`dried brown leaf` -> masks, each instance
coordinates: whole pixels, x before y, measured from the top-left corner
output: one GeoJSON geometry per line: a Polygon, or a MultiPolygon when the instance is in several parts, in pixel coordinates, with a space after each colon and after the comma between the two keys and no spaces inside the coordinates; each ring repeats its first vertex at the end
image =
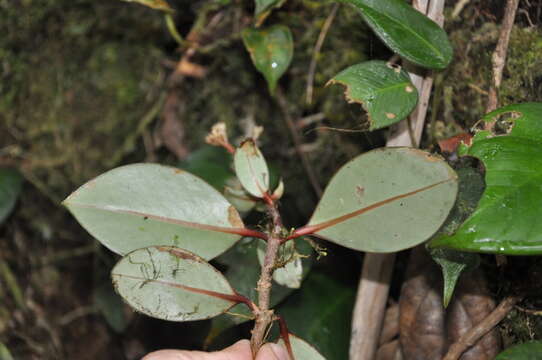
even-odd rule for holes
{"type": "Polygon", "coordinates": [[[442,302],[442,276],[439,269],[426,252],[423,246],[418,246],[412,250],[411,257],[406,275],[406,280],[403,285],[399,304],[400,308],[400,341],[404,360],[431,360],[440,359],[445,353],[447,343],[445,331],[445,314],[442,302]]]}
{"type": "MultiPolygon", "coordinates": [[[[495,309],[495,304],[487,288],[486,282],[484,277],[480,270],[467,273],[469,275],[461,277],[455,291],[455,295],[449,308],[446,319],[446,328],[448,335],[448,346],[455,342],[472,327],[477,324],[489,315],[495,309]]],[[[460,359],[463,360],[487,360],[494,359],[500,350],[500,337],[497,329],[493,329],[479,340],[476,344],[464,353],[460,359]]]]}

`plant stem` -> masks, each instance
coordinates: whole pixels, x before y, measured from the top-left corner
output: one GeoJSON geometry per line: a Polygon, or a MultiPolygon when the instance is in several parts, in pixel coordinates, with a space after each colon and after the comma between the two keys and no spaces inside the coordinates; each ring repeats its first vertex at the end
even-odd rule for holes
{"type": "Polygon", "coordinates": [[[180,46],[185,46],[186,42],[179,33],[175,25],[175,23],[173,17],[170,13],[166,13],[165,16],[165,20],[167,28],[170,34],[180,46]]]}
{"type": "Polygon", "coordinates": [[[269,308],[272,283],[272,277],[276,263],[278,250],[283,239],[283,227],[280,215],[275,203],[270,201],[267,206],[268,212],[272,221],[272,225],[267,238],[267,245],[265,257],[261,269],[261,274],[257,284],[258,300],[258,308],[255,312],[255,324],[252,332],[251,347],[254,358],[265,341],[267,330],[275,318],[273,310],[269,308]]]}

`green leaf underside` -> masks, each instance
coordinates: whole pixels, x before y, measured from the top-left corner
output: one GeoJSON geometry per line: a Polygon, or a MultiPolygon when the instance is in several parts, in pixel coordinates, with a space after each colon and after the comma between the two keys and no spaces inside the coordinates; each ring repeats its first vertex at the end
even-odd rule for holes
{"type": "MultiPolygon", "coordinates": [[[[325,358],[312,346],[304,340],[292,334],[289,334],[289,339],[293,354],[296,360],[325,360],[325,358]]],[[[285,341],[281,338],[277,343],[285,347],[286,347],[285,341]]]]}
{"type": "Polygon", "coordinates": [[[517,345],[510,348],[504,351],[497,356],[494,360],[538,360],[541,358],[542,350],[542,341],[534,341],[517,345]]]}
{"type": "Polygon", "coordinates": [[[279,8],[284,4],[286,0],[255,0],[255,13],[254,15],[256,19],[255,22],[258,27],[261,24],[274,8],[279,8]]]}
{"type": "Polygon", "coordinates": [[[243,142],[240,147],[236,149],[234,156],[234,165],[236,174],[244,189],[252,195],[256,197],[262,198],[269,189],[269,173],[267,164],[263,156],[253,140],[250,139],[243,142]]]}
{"type": "Polygon", "coordinates": [[[365,153],[355,158],[341,168],[332,179],[305,230],[340,245],[361,251],[378,252],[395,252],[414,246],[426,240],[437,231],[446,218],[454,203],[457,192],[457,177],[453,170],[441,159],[419,150],[408,148],[382,148],[365,153]]]}
{"type": "Polygon", "coordinates": [[[96,307],[101,313],[111,328],[117,333],[121,333],[126,329],[129,324],[124,308],[124,304],[120,296],[116,294],[110,281],[107,281],[98,286],[94,290],[94,303],[96,307]]]}
{"type": "Polygon", "coordinates": [[[90,233],[109,249],[122,255],[137,249],[155,245],[171,245],[184,248],[208,259],[215,257],[233,245],[241,236],[237,234],[244,226],[237,211],[224,197],[209,185],[197,177],[175,168],[153,164],[133,164],[114,169],[86,183],[68,197],[64,203],[81,224],[90,233]]]}
{"type": "Polygon", "coordinates": [[[394,68],[383,61],[370,61],[351,66],[341,72],[332,79],[329,83],[339,83],[346,87],[345,95],[349,102],[355,102],[360,103],[369,114],[370,130],[373,130],[388,126],[401,120],[408,116],[412,111],[416,105],[418,100],[418,93],[415,87],[411,82],[407,72],[399,68],[394,68]]]}
{"type": "Polygon", "coordinates": [[[114,285],[117,291],[129,305],[138,311],[155,318],[174,321],[185,321],[198,320],[210,318],[226,311],[238,302],[235,292],[221,273],[201,258],[185,250],[167,246],[156,246],[136,250],[128,254],[118,262],[111,272],[114,285]]]}
{"type": "Polygon", "coordinates": [[[443,286],[443,301],[444,307],[447,307],[452,297],[455,286],[462,272],[466,270],[469,271],[474,269],[479,265],[480,259],[479,254],[461,252],[449,249],[431,249],[430,252],[432,258],[442,269],[444,283],[443,286]]]}
{"type": "Polygon", "coordinates": [[[153,9],[167,12],[171,12],[170,13],[174,11],[165,0],[124,0],[122,1],[129,2],[135,2],[153,9]]]}
{"type": "Polygon", "coordinates": [[[271,93],[273,93],[279,79],[287,69],[290,64],[293,57],[293,39],[289,28],[281,25],[275,25],[268,28],[259,30],[255,29],[245,29],[242,33],[243,41],[257,70],[263,74],[267,81],[271,93]]]}
{"type": "Polygon", "coordinates": [[[510,113],[518,117],[513,120],[513,128],[508,135],[497,136],[476,139],[470,148],[466,148],[466,155],[476,157],[483,162],[486,173],[486,189],[475,211],[452,236],[443,235],[431,241],[431,247],[443,247],[466,251],[507,254],[508,255],[542,255],[542,224],[539,220],[542,212],[542,124],[542,103],[528,103],[504,107],[485,116],[483,120],[488,121],[499,115],[510,113]]]}
{"type": "Polygon", "coordinates": [[[350,3],[360,10],[363,18],[384,43],[392,50],[404,58],[414,63],[427,68],[444,69],[451,61],[453,54],[453,49],[444,30],[426,16],[416,10],[403,0],[338,0],[341,2],[350,3]]]}
{"type": "Polygon", "coordinates": [[[13,209],[15,205],[17,197],[21,191],[22,185],[22,177],[16,170],[8,168],[0,168],[0,224],[6,219],[13,209]]]}

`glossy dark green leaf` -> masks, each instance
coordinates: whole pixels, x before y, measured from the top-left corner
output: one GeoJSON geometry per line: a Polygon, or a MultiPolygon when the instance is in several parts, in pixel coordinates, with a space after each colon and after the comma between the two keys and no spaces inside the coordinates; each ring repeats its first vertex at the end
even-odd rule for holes
{"type": "Polygon", "coordinates": [[[114,285],[117,291],[129,305],[138,311],[155,318],[174,321],[187,321],[211,318],[226,311],[239,301],[235,300],[236,294],[224,276],[202,258],[187,251],[169,246],[155,246],[136,250],[128,254],[118,262],[111,272],[114,285]]]}
{"type": "Polygon", "coordinates": [[[431,249],[430,252],[432,258],[442,269],[444,283],[443,286],[443,303],[444,307],[447,307],[452,297],[456,283],[463,271],[467,271],[475,269],[480,264],[480,259],[479,254],[462,252],[449,249],[431,249]]]}
{"type": "Polygon", "coordinates": [[[241,144],[239,148],[236,149],[234,156],[234,166],[237,177],[247,192],[256,197],[263,198],[269,189],[269,172],[267,164],[261,152],[252,139],[248,139],[241,144]]]}
{"type": "Polygon", "coordinates": [[[273,9],[281,7],[287,0],[255,0],[255,20],[256,26],[260,26],[270,13],[273,9]]]}
{"type": "Polygon", "coordinates": [[[22,186],[22,177],[16,170],[8,168],[0,168],[0,224],[6,219],[13,209],[15,205],[18,196],[21,190],[22,186]]]}
{"type": "MultiPolygon", "coordinates": [[[[295,358],[295,360],[325,360],[325,358],[311,345],[302,339],[292,334],[289,334],[289,340],[293,355],[295,358]]],[[[286,347],[285,341],[281,338],[277,343],[285,347],[286,347]]]]}
{"type": "MultiPolygon", "coordinates": [[[[475,209],[482,195],[485,188],[484,177],[473,158],[461,158],[454,166],[459,179],[458,195],[454,206],[445,222],[435,237],[445,234],[449,235],[453,234],[472,213],[475,209]]],[[[434,261],[438,263],[442,270],[443,276],[443,303],[446,308],[451,299],[456,283],[463,271],[468,270],[473,270],[478,266],[480,259],[478,254],[462,252],[449,249],[428,249],[434,261]]]]}
{"type": "Polygon", "coordinates": [[[512,347],[504,351],[497,356],[495,360],[538,360],[542,358],[542,341],[535,341],[517,345],[512,347]]]}
{"type": "Polygon", "coordinates": [[[415,87],[411,82],[408,73],[398,67],[393,67],[383,61],[369,61],[348,67],[332,79],[329,83],[338,83],[346,87],[345,96],[349,102],[360,103],[369,114],[370,130],[372,130],[388,126],[405,118],[414,110],[418,100],[418,93],[415,87]]]}
{"type": "Polygon", "coordinates": [[[286,320],[289,330],[304,339],[311,344],[328,360],[341,360],[348,359],[348,351],[350,336],[350,325],[355,296],[355,288],[334,277],[320,271],[312,271],[304,281],[301,289],[296,292],[277,308],[277,313],[286,320]]]}
{"type": "Polygon", "coordinates": [[[487,122],[504,114],[513,116],[505,121],[509,123],[508,134],[496,136],[486,133],[473,139],[472,145],[464,150],[465,154],[479,159],[484,163],[486,188],[475,211],[453,235],[443,235],[431,241],[431,246],[451,248],[459,250],[514,255],[533,255],[542,254],[542,224],[539,220],[542,209],[542,128],[542,103],[528,103],[504,107],[485,116],[483,120],[487,122]]]}
{"type": "Polygon", "coordinates": [[[301,233],[311,233],[343,246],[362,251],[379,252],[390,252],[402,250],[416,245],[426,240],[434,234],[444,222],[455,201],[457,190],[457,175],[442,159],[420,150],[408,148],[381,148],[363,154],[355,158],[342,167],[332,178],[307,226],[300,229],[301,233]]]}
{"type": "Polygon", "coordinates": [[[263,74],[267,81],[270,92],[273,93],[279,79],[287,69],[290,64],[293,57],[294,48],[292,35],[288,27],[280,25],[276,25],[265,29],[245,29],[242,34],[243,40],[246,47],[257,70],[263,74]]]}
{"type": "Polygon", "coordinates": [[[414,63],[427,68],[444,69],[451,61],[453,54],[453,49],[444,30],[437,24],[427,17],[416,10],[407,2],[403,0],[339,0],[340,2],[349,3],[359,9],[365,21],[389,48],[404,58],[414,63]]]}
{"type": "Polygon", "coordinates": [[[198,177],[179,169],[155,164],[134,164],[114,169],[86,183],[68,197],[64,203],[82,225],[96,238],[111,250],[123,255],[133,250],[154,245],[171,245],[185,248],[207,259],[215,257],[233,245],[240,237],[238,230],[245,227],[237,211],[221,194],[198,177]]]}
{"type": "Polygon", "coordinates": [[[129,2],[135,2],[153,9],[168,12],[173,12],[173,10],[170,6],[166,0],[124,0],[122,1],[129,2]]]}

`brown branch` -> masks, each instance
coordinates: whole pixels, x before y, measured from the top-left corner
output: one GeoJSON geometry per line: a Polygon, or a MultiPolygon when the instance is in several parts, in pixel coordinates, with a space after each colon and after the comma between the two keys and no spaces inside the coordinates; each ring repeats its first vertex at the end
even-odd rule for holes
{"type": "Polygon", "coordinates": [[[312,57],[308,72],[306,88],[306,103],[310,105],[312,103],[313,93],[313,89],[316,67],[319,55],[324,42],[328,32],[333,22],[337,12],[341,4],[335,3],[330,13],[326,19],[323,25],[316,43],[314,48],[312,57]]]}
{"type": "Polygon", "coordinates": [[[301,160],[304,169],[307,175],[315,193],[321,198],[322,193],[322,189],[319,183],[315,173],[306,155],[302,149],[302,142],[298,130],[295,125],[289,110],[289,106],[288,102],[281,89],[277,87],[276,92],[276,96],[277,102],[283,114],[283,118],[290,133],[293,140],[296,152],[301,160]]]}
{"type": "Polygon", "coordinates": [[[492,56],[493,75],[492,84],[489,90],[488,105],[487,103],[486,112],[490,112],[496,109],[498,105],[498,100],[497,93],[502,81],[503,70],[505,65],[509,41],[518,6],[519,0],[507,0],[504,16],[497,45],[492,56]]]}
{"type": "Polygon", "coordinates": [[[251,347],[254,358],[258,351],[265,341],[268,328],[275,319],[273,310],[269,308],[272,283],[272,277],[276,264],[278,250],[282,241],[283,227],[280,215],[277,208],[276,204],[271,201],[267,205],[267,209],[272,221],[272,226],[267,239],[267,246],[263,264],[261,268],[261,274],[257,284],[258,300],[258,308],[254,311],[255,319],[254,329],[252,328],[251,347]]]}
{"type": "Polygon", "coordinates": [[[461,355],[471,347],[483,336],[495,327],[515,306],[522,298],[521,296],[509,296],[504,299],[491,314],[460,337],[459,340],[450,346],[448,351],[443,360],[455,360],[459,359],[461,355]]]}

